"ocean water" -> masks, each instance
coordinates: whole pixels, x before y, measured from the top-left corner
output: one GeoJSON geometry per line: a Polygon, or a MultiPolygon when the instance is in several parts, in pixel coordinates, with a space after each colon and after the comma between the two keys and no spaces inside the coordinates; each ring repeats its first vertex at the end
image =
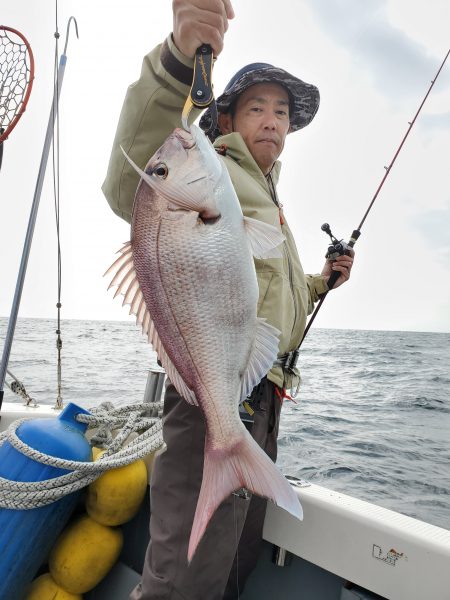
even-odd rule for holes
{"type": "MultiPolygon", "coordinates": [[[[299,363],[302,373],[302,386],[296,402],[285,400],[280,430],[278,464],[283,472],[368,501],[450,530],[450,333],[430,333],[312,329],[302,349],[299,363]]],[[[63,398],[89,408],[107,400],[117,403],[141,401],[145,390],[148,368],[156,362],[156,357],[133,322],[89,321],[62,321],[62,340],[63,398]]],[[[56,321],[44,319],[19,319],[8,368],[24,383],[29,394],[40,403],[54,403],[57,391],[56,368],[56,321]]],[[[4,339],[8,319],[0,319],[0,340],[4,339]]],[[[21,401],[7,387],[4,401],[21,401]]]]}

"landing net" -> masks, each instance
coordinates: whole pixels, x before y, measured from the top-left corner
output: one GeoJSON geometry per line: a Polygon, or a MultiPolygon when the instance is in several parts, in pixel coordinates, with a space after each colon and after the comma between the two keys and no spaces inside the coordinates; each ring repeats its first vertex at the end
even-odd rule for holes
{"type": "Polygon", "coordinates": [[[17,123],[24,111],[31,91],[34,74],[34,60],[30,45],[22,34],[16,30],[5,26],[0,26],[0,143],[7,138],[17,123]]]}

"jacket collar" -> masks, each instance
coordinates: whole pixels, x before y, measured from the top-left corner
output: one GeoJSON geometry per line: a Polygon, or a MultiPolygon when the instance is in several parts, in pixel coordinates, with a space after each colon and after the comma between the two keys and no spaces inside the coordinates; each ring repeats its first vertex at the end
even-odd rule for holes
{"type": "MultiPolygon", "coordinates": [[[[214,143],[214,147],[217,148],[225,144],[226,148],[226,155],[230,157],[236,162],[255,179],[263,180],[267,186],[266,178],[249,151],[241,135],[237,131],[229,134],[217,137],[214,143]]],[[[274,164],[270,174],[271,174],[274,185],[276,186],[278,182],[281,166],[281,162],[277,160],[274,164]]]]}

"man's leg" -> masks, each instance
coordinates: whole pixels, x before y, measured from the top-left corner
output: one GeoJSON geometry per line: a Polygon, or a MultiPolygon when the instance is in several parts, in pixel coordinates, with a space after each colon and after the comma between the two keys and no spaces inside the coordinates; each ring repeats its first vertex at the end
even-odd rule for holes
{"type": "MultiPolygon", "coordinates": [[[[222,600],[235,600],[238,596],[238,592],[242,593],[246,580],[255,567],[262,547],[262,536],[267,500],[254,495],[251,499],[238,547],[224,595],[222,600]]],[[[281,402],[275,390],[276,386],[265,378],[258,387],[254,389],[255,417],[254,422],[251,428],[251,433],[254,438],[275,463],[277,456],[277,441],[281,406],[281,402]]]]}
{"type": "Polygon", "coordinates": [[[183,545],[183,532],[187,529],[191,511],[196,501],[198,472],[201,477],[204,436],[204,423],[199,409],[190,405],[180,398],[174,387],[170,385],[165,392],[163,422],[163,436],[168,448],[156,458],[153,469],[150,493],[151,500],[150,541],[145,560],[141,583],[129,597],[133,600],[177,598],[173,593],[174,581],[179,570],[182,566],[181,554],[183,545]]]}
{"type": "Polygon", "coordinates": [[[249,501],[232,495],[222,503],[213,516],[189,567],[187,563],[188,543],[202,479],[205,429],[203,417],[199,408],[189,404],[180,398],[173,386],[168,386],[165,397],[163,433],[167,448],[155,461],[151,487],[151,511],[150,530],[151,540],[147,551],[141,583],[132,593],[129,600],[221,600],[232,564],[246,514],[249,501]]]}

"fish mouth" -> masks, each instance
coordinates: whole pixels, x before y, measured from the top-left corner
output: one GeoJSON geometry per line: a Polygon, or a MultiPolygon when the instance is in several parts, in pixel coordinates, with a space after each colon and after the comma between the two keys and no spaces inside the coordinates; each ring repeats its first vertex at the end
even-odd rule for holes
{"type": "Polygon", "coordinates": [[[182,128],[176,128],[174,131],[174,135],[176,139],[180,142],[183,148],[187,150],[193,148],[196,144],[194,137],[191,133],[187,131],[182,128]]]}

